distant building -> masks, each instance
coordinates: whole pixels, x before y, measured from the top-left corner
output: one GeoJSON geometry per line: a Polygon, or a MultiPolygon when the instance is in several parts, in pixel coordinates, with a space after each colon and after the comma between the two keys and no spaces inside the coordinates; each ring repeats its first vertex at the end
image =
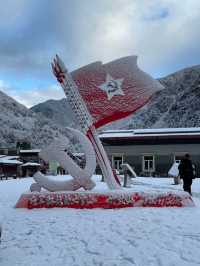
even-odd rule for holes
{"type": "Polygon", "coordinates": [[[40,150],[38,149],[21,150],[6,148],[2,149],[0,149],[0,179],[6,179],[9,177],[14,177],[12,178],[20,177],[31,176],[37,171],[41,168],[41,164],[43,167],[43,162],[40,161],[39,154],[40,150]],[[16,154],[14,155],[9,155],[11,154],[16,154]]]}
{"type": "Polygon", "coordinates": [[[41,161],[39,157],[39,155],[40,149],[29,149],[25,150],[19,150],[19,156],[21,160],[23,163],[21,167],[21,175],[22,177],[29,176],[33,176],[35,172],[39,170],[41,161]]]}
{"type": "Polygon", "coordinates": [[[21,160],[20,162],[19,160],[19,156],[12,156],[0,155],[0,179],[7,179],[9,177],[17,178],[15,177],[20,176],[20,167],[22,164],[21,160]]]}
{"type": "Polygon", "coordinates": [[[7,147],[3,148],[1,146],[0,151],[0,155],[6,155],[13,156],[17,155],[17,148],[5,148],[7,147]]]}
{"type": "Polygon", "coordinates": [[[21,176],[24,177],[29,176],[33,176],[35,172],[37,172],[40,168],[40,163],[30,162],[28,162],[21,165],[21,176]]]}
{"type": "Polygon", "coordinates": [[[196,173],[200,178],[200,128],[164,128],[160,129],[148,129],[126,130],[111,130],[102,132],[99,136],[102,142],[114,169],[121,170],[121,164],[125,162],[129,163],[134,169],[137,175],[150,176],[167,176],[170,168],[174,162],[179,162],[185,153],[190,153],[192,160],[196,167],[196,173]]]}
{"type": "Polygon", "coordinates": [[[20,159],[25,163],[28,162],[35,162],[39,163],[40,160],[39,155],[40,149],[28,149],[24,150],[20,149],[19,152],[20,159]]]}

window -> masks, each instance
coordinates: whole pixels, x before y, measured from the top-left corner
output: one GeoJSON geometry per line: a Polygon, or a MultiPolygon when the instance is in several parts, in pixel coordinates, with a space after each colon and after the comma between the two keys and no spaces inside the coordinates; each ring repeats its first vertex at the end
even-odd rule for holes
{"type": "Polygon", "coordinates": [[[155,171],[155,169],[154,156],[152,155],[144,155],[143,158],[143,171],[147,172],[151,172],[155,171]]]}
{"type": "Polygon", "coordinates": [[[121,165],[122,163],[123,165],[123,155],[113,155],[112,158],[112,166],[113,168],[118,170],[118,171],[122,170],[121,165]]]}

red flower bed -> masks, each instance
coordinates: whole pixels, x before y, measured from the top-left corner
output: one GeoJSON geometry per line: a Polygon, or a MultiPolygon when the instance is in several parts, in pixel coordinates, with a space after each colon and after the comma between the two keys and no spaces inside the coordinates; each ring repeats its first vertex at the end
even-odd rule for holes
{"type": "Polygon", "coordinates": [[[26,208],[30,209],[37,208],[74,208],[81,209],[85,208],[89,209],[98,208],[104,208],[109,209],[129,207],[177,207],[194,206],[191,196],[187,193],[156,193],[132,192],[117,191],[116,193],[112,192],[113,193],[79,192],[74,192],[52,193],[33,193],[23,194],[19,200],[16,206],[18,208],[26,208]]]}

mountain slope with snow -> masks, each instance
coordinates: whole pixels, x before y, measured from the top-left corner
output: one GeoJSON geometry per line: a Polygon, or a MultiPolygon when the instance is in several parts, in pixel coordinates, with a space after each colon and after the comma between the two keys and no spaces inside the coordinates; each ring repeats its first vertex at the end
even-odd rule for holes
{"type": "Polygon", "coordinates": [[[43,115],[47,118],[52,120],[55,123],[59,125],[73,126],[75,126],[76,122],[76,120],[75,116],[70,107],[66,99],[64,98],[60,100],[49,100],[43,103],[41,103],[32,107],[31,110],[35,112],[43,115]]]}
{"type": "Polygon", "coordinates": [[[50,143],[54,139],[62,136],[66,134],[66,130],[62,127],[53,123],[48,119],[44,116],[40,114],[37,114],[19,103],[4,93],[0,91],[0,147],[15,147],[17,141],[26,140],[30,141],[33,147],[42,147],[50,143]]]}
{"type": "Polygon", "coordinates": [[[127,124],[129,128],[157,128],[180,127],[199,127],[200,125],[200,66],[194,66],[196,67],[187,68],[159,80],[163,84],[165,88],[164,90],[157,93],[147,105],[132,116],[130,120],[130,117],[127,124]]]}

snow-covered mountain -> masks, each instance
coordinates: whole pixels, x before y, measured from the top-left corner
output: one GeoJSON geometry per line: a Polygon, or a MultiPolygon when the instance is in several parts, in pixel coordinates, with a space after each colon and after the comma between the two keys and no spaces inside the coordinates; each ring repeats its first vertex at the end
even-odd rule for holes
{"type": "Polygon", "coordinates": [[[200,65],[182,70],[168,76],[160,79],[159,81],[164,85],[165,89],[155,94],[151,101],[145,106],[136,113],[130,118],[126,119],[126,123],[125,127],[132,128],[153,128],[188,127],[200,127],[200,65]]]}
{"type": "Polygon", "coordinates": [[[15,147],[17,141],[26,140],[30,141],[33,147],[42,147],[50,143],[54,139],[66,135],[66,130],[62,127],[54,123],[43,115],[35,113],[8,96],[4,93],[0,91],[0,147],[15,147]]]}
{"type": "MultiPolygon", "coordinates": [[[[149,103],[134,114],[127,118],[110,124],[104,127],[105,128],[113,129],[124,128],[155,128],[178,127],[200,127],[200,65],[198,66],[190,67],[177,72],[166,77],[159,79],[160,82],[164,85],[165,89],[155,94],[149,103]]],[[[50,117],[54,123],[62,125],[70,125],[74,120],[67,102],[66,99],[55,101],[48,101],[33,107],[32,110],[41,113],[47,117],[50,117]]]]}
{"type": "Polygon", "coordinates": [[[63,125],[67,126],[71,126],[73,127],[77,125],[75,116],[70,107],[65,97],[64,99],[58,100],[49,100],[43,103],[41,103],[32,107],[31,110],[39,114],[41,114],[45,116],[46,118],[50,119],[56,124],[63,126],[63,125]]]}

